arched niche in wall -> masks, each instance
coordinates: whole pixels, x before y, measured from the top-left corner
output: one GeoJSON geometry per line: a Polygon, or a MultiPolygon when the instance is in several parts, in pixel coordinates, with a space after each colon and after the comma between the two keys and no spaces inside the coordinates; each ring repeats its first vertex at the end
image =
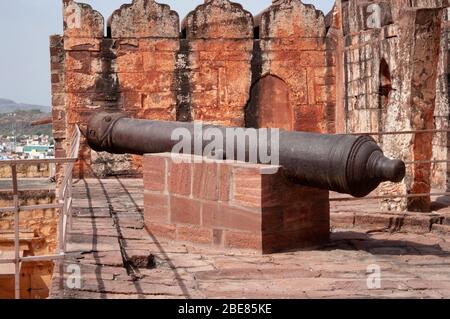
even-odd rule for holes
{"type": "Polygon", "coordinates": [[[263,128],[278,128],[292,131],[294,127],[294,119],[293,110],[290,101],[289,85],[279,77],[269,74],[259,79],[252,87],[249,101],[246,108],[246,127],[263,128]]]}
{"type": "Polygon", "coordinates": [[[391,77],[389,66],[384,58],[383,58],[380,63],[379,78],[379,108],[383,110],[386,109],[386,108],[389,103],[390,95],[392,90],[392,86],[391,77]]]}

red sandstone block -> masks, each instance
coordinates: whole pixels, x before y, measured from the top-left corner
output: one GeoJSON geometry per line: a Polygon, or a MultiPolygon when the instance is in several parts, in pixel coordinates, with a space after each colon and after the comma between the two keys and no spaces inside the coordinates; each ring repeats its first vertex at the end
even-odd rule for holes
{"type": "Polygon", "coordinates": [[[143,65],[144,71],[155,71],[170,72],[174,72],[175,70],[176,56],[176,52],[168,52],[155,51],[151,52],[143,52],[143,65]]]}
{"type": "Polygon", "coordinates": [[[447,225],[433,224],[431,229],[433,233],[436,233],[445,236],[450,236],[450,227],[447,225]]]}
{"type": "Polygon", "coordinates": [[[265,50],[271,50],[276,49],[274,50],[294,51],[298,51],[300,47],[302,51],[322,51],[326,50],[326,44],[323,38],[293,38],[283,38],[265,39],[261,40],[261,47],[265,50]]]}
{"type": "Polygon", "coordinates": [[[233,179],[233,190],[232,201],[239,205],[251,207],[261,207],[262,199],[262,194],[261,190],[262,186],[262,182],[261,173],[259,168],[234,168],[233,179]]]}
{"type": "Polygon", "coordinates": [[[354,226],[355,213],[348,212],[348,213],[342,212],[344,213],[332,213],[330,217],[330,220],[332,227],[339,228],[353,228],[354,226]]]}
{"type": "Polygon", "coordinates": [[[176,232],[177,236],[177,240],[190,242],[194,243],[205,244],[212,244],[213,238],[213,232],[211,229],[201,228],[197,226],[182,226],[178,225],[176,232]]]}
{"type": "Polygon", "coordinates": [[[278,233],[264,234],[262,237],[262,252],[266,254],[279,252],[289,250],[316,246],[328,242],[329,238],[329,228],[323,227],[317,227],[313,229],[308,229],[289,232],[285,231],[279,232],[278,233]]]}
{"type": "Polygon", "coordinates": [[[219,178],[218,182],[220,186],[219,187],[219,200],[224,202],[228,202],[230,199],[231,185],[231,181],[232,169],[230,165],[222,163],[218,165],[218,172],[219,178]]]}
{"type": "Polygon", "coordinates": [[[119,81],[120,87],[121,92],[132,92],[141,91],[142,89],[143,84],[145,80],[144,75],[142,72],[123,72],[118,74],[119,81]]]}
{"type": "Polygon", "coordinates": [[[192,164],[188,163],[181,163],[177,164],[168,159],[170,163],[169,164],[168,188],[170,194],[183,195],[190,196],[191,192],[192,174],[192,164]]]}
{"type": "Polygon", "coordinates": [[[53,118],[53,131],[65,131],[66,129],[66,122],[65,120],[66,112],[62,111],[53,110],[52,114],[53,118]]]}
{"type": "Polygon", "coordinates": [[[332,85],[336,84],[336,80],[335,76],[336,72],[336,68],[334,67],[318,67],[314,69],[315,82],[316,85],[332,85]]]}
{"type": "Polygon", "coordinates": [[[135,92],[137,91],[145,93],[150,93],[165,92],[171,89],[173,84],[173,73],[169,72],[151,71],[146,72],[126,72],[118,73],[119,80],[120,86],[122,92],[130,91],[135,92]]]}
{"type": "Polygon", "coordinates": [[[284,218],[283,207],[273,207],[269,208],[264,208],[262,214],[262,219],[261,217],[262,224],[261,228],[263,233],[265,232],[266,233],[282,231],[284,228],[284,218]]]}
{"type": "Polygon", "coordinates": [[[51,86],[51,91],[53,92],[60,93],[64,93],[66,89],[66,87],[63,82],[59,82],[61,83],[52,83],[51,86]]]}
{"type": "Polygon", "coordinates": [[[304,205],[290,205],[283,209],[283,222],[285,231],[293,231],[311,226],[311,221],[310,217],[312,216],[311,207],[307,207],[313,203],[309,202],[304,205]]]}
{"type": "Polygon", "coordinates": [[[161,237],[166,239],[175,240],[176,238],[176,226],[174,225],[153,223],[146,220],[145,221],[145,226],[148,232],[152,235],[156,237],[161,237]]]}
{"type": "Polygon", "coordinates": [[[199,57],[201,61],[215,62],[219,60],[222,61],[244,61],[248,63],[249,58],[250,54],[244,54],[244,52],[240,51],[224,51],[222,48],[221,50],[215,51],[200,51],[199,53],[199,57]]]}
{"type": "Polygon", "coordinates": [[[194,168],[193,187],[193,194],[194,198],[209,200],[214,201],[218,200],[218,184],[217,163],[197,163],[193,164],[194,168]]]}
{"type": "Polygon", "coordinates": [[[204,209],[210,209],[210,213],[203,213],[203,226],[219,229],[226,229],[247,231],[254,232],[260,232],[262,227],[261,214],[257,209],[253,210],[245,209],[222,204],[219,203],[216,210],[214,205],[210,206],[206,205],[203,206],[204,209]]]}
{"type": "MultiPolygon", "coordinates": [[[[192,82],[197,84],[200,87],[193,91],[199,94],[198,98],[201,99],[201,91],[213,91],[217,88],[218,82],[219,71],[217,68],[213,68],[209,66],[203,65],[201,69],[196,72],[192,72],[192,82]]],[[[211,94],[208,98],[206,95],[203,99],[208,99],[213,96],[211,94]]],[[[192,96],[195,97],[195,94],[192,96]]],[[[209,93],[212,94],[212,92],[209,93]]]]}
{"type": "Polygon", "coordinates": [[[173,72],[150,71],[143,73],[143,80],[141,88],[143,92],[150,93],[163,92],[167,91],[172,88],[174,75],[173,76],[173,72]]]}
{"type": "Polygon", "coordinates": [[[325,105],[313,105],[305,104],[300,106],[294,110],[295,116],[295,130],[301,131],[321,133],[326,133],[327,124],[325,118],[324,111],[325,105]]]}
{"type": "MultiPolygon", "coordinates": [[[[51,72],[54,73],[62,73],[64,68],[62,63],[55,61],[56,62],[51,62],[51,72]]],[[[52,60],[54,59],[52,56],[52,60]]]]}
{"type": "Polygon", "coordinates": [[[87,38],[69,37],[65,37],[64,42],[64,50],[69,51],[85,51],[96,52],[100,51],[100,47],[101,39],[87,38]]]}
{"type": "Polygon", "coordinates": [[[197,200],[182,197],[178,197],[170,196],[171,220],[172,223],[176,223],[196,225],[200,225],[201,219],[201,203],[197,200]]]}
{"type": "Polygon", "coordinates": [[[253,48],[253,41],[249,39],[235,39],[229,40],[221,38],[222,39],[197,39],[190,41],[192,51],[202,52],[207,51],[228,51],[247,52],[250,54],[253,48]]]}
{"type": "Polygon", "coordinates": [[[167,195],[151,193],[147,191],[144,191],[144,211],[145,219],[150,222],[157,223],[164,223],[166,224],[170,222],[169,200],[169,196],[167,195]]]}
{"type": "Polygon", "coordinates": [[[397,225],[403,220],[403,216],[394,216],[387,214],[356,214],[355,216],[354,223],[355,227],[360,227],[365,228],[369,227],[372,229],[388,229],[392,227],[394,228],[398,227],[397,225]]]}
{"type": "Polygon", "coordinates": [[[223,236],[224,238],[224,231],[220,229],[213,229],[213,244],[216,246],[222,246],[222,245],[224,241],[223,236]]]}
{"type": "MultiPolygon", "coordinates": [[[[321,51],[299,51],[294,53],[295,57],[296,55],[298,60],[299,65],[307,67],[325,67],[329,65],[333,65],[334,63],[334,58],[332,57],[328,58],[326,53],[325,51],[319,52],[321,51]],[[329,60],[330,64],[328,62],[329,60]]],[[[286,58],[288,58],[292,55],[288,52],[284,53],[281,53],[281,55],[285,55],[286,58]]]]}
{"type": "MultiPolygon", "coordinates": [[[[55,106],[64,106],[65,102],[65,94],[59,93],[56,93],[52,94],[52,103],[53,108],[52,110],[54,114],[55,112],[55,106]]],[[[58,110],[58,112],[63,112],[60,110],[58,110]]],[[[60,119],[63,117],[57,117],[60,119]]]]}
{"type": "Polygon", "coordinates": [[[117,67],[117,72],[142,72],[144,64],[142,54],[139,52],[122,50],[121,53],[117,57],[116,63],[117,67]]]}
{"type": "Polygon", "coordinates": [[[201,225],[205,227],[211,227],[214,223],[214,216],[216,216],[219,212],[219,203],[215,202],[202,202],[202,206],[201,213],[202,211],[201,225]]]}
{"type": "Polygon", "coordinates": [[[142,94],[141,99],[141,103],[142,103],[141,107],[145,110],[171,110],[175,109],[176,103],[176,97],[175,93],[171,91],[165,92],[156,92],[152,93],[142,94]]]}
{"type": "Polygon", "coordinates": [[[135,52],[140,51],[139,48],[139,41],[138,39],[128,38],[120,38],[122,39],[117,39],[115,44],[117,48],[117,56],[127,52],[135,52]]]}
{"type": "Polygon", "coordinates": [[[251,249],[261,251],[262,249],[262,240],[261,235],[258,234],[243,232],[226,230],[224,234],[224,245],[226,248],[245,249],[251,249]]]}
{"type": "Polygon", "coordinates": [[[92,112],[95,108],[99,108],[100,106],[99,102],[97,100],[99,96],[99,94],[92,92],[90,93],[82,92],[80,93],[67,93],[66,96],[66,100],[69,104],[71,110],[75,109],[78,111],[90,111],[92,112]]]}
{"type": "Polygon", "coordinates": [[[139,48],[142,52],[147,51],[168,51],[177,52],[179,49],[179,42],[177,38],[176,40],[170,39],[153,39],[147,38],[145,39],[139,39],[139,48]]]}
{"type": "Polygon", "coordinates": [[[166,183],[166,158],[156,156],[146,155],[143,162],[144,178],[144,189],[154,191],[163,191],[167,188],[165,187],[166,183]]]}
{"type": "Polygon", "coordinates": [[[51,77],[51,83],[59,83],[60,81],[60,75],[58,74],[52,74],[51,77]]]}
{"type": "MultiPolygon", "coordinates": [[[[275,174],[266,174],[261,176],[261,207],[266,208],[275,207],[279,207],[286,204],[289,196],[293,191],[291,190],[295,189],[295,185],[290,182],[282,175],[280,170],[275,174]]],[[[297,191],[295,194],[295,200],[302,198],[302,197],[297,191]]]]}
{"type": "Polygon", "coordinates": [[[141,109],[142,105],[142,95],[138,92],[123,92],[122,95],[123,104],[124,108],[126,111],[131,110],[137,110],[141,109]]]}
{"type": "Polygon", "coordinates": [[[434,224],[441,224],[441,216],[425,216],[409,215],[405,215],[403,221],[401,225],[401,230],[406,232],[417,233],[426,233],[430,232],[431,226],[434,224]]]}
{"type": "Polygon", "coordinates": [[[88,74],[90,73],[91,65],[91,53],[86,51],[71,51],[66,55],[65,66],[67,71],[71,71],[83,73],[88,74]]]}
{"type": "Polygon", "coordinates": [[[319,103],[324,103],[331,102],[335,101],[336,97],[335,85],[316,85],[315,88],[315,94],[314,92],[316,102],[319,103]]]}
{"type": "Polygon", "coordinates": [[[152,109],[148,110],[142,109],[137,113],[137,117],[140,118],[150,118],[154,120],[169,121],[175,121],[176,119],[174,115],[174,112],[175,106],[170,107],[172,108],[162,109],[152,109]]]}
{"type": "Polygon", "coordinates": [[[88,74],[75,72],[69,71],[71,72],[66,72],[66,89],[68,93],[95,93],[96,89],[95,85],[98,78],[96,74],[88,74]]]}

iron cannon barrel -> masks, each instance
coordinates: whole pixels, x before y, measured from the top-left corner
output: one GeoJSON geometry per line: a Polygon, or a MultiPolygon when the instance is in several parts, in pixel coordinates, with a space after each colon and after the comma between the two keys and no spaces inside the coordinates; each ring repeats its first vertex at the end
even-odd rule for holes
{"type": "Polygon", "coordinates": [[[243,151],[247,162],[261,163],[266,164],[259,155],[255,157],[250,154],[255,151],[260,155],[261,148],[273,155],[273,146],[277,146],[279,153],[279,164],[282,168],[284,173],[294,182],[302,185],[344,193],[357,197],[364,197],[378,187],[380,183],[388,181],[399,182],[405,177],[405,163],[399,160],[392,160],[384,156],[383,152],[372,138],[367,136],[339,135],[331,135],[314,133],[279,131],[279,135],[276,139],[267,131],[235,128],[246,136],[256,135],[258,143],[252,146],[248,143],[240,144],[234,140],[235,136],[226,135],[230,128],[211,125],[202,126],[202,131],[198,131],[195,123],[172,122],[132,119],[123,114],[102,112],[92,116],[88,124],[87,133],[87,139],[90,146],[94,151],[122,154],[126,153],[140,155],[151,153],[159,153],[172,152],[180,141],[176,137],[184,132],[190,137],[188,151],[184,148],[184,153],[202,155],[208,145],[212,140],[200,134],[211,129],[215,132],[222,134],[223,138],[219,148],[223,159],[234,159],[238,151],[243,151]],[[232,141],[234,146],[231,152],[227,149],[232,141]]]}

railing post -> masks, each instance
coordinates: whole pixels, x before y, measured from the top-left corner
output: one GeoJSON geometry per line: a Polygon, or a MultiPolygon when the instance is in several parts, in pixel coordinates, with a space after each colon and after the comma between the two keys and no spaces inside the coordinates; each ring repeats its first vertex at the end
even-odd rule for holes
{"type": "MultiPolygon", "coordinates": [[[[73,226],[73,220],[72,203],[73,197],[72,190],[72,186],[73,180],[72,171],[71,169],[69,173],[70,175],[68,182],[69,183],[68,187],[68,193],[69,203],[68,212],[67,212],[69,216],[69,231],[71,231],[73,226]]],[[[69,165],[73,166],[70,164],[69,164],[69,165]]]]}
{"type": "Polygon", "coordinates": [[[20,277],[20,271],[21,263],[25,261],[58,260],[59,266],[61,291],[64,295],[64,260],[66,249],[66,237],[67,233],[72,227],[72,204],[73,196],[72,187],[73,177],[72,173],[75,161],[78,156],[80,138],[81,134],[77,125],[72,140],[70,154],[71,158],[47,160],[41,161],[54,167],[49,170],[53,173],[56,169],[56,163],[62,163],[66,165],[64,180],[61,184],[56,186],[57,204],[51,205],[43,205],[21,206],[19,201],[17,165],[31,165],[41,162],[38,160],[7,160],[0,163],[11,167],[12,177],[13,207],[0,208],[0,212],[14,212],[14,235],[15,255],[14,259],[0,260],[7,263],[14,261],[15,265],[15,271],[14,290],[16,299],[20,299],[20,288],[21,284],[20,277]],[[45,209],[59,209],[58,238],[57,254],[42,256],[32,256],[22,258],[20,254],[20,216],[21,210],[28,211],[34,208],[45,209]]]}
{"type": "Polygon", "coordinates": [[[17,170],[17,165],[11,165],[12,177],[13,194],[14,210],[14,228],[15,240],[14,238],[15,246],[15,299],[20,299],[20,224],[19,226],[20,220],[19,216],[20,212],[20,206],[18,193],[17,170]]]}

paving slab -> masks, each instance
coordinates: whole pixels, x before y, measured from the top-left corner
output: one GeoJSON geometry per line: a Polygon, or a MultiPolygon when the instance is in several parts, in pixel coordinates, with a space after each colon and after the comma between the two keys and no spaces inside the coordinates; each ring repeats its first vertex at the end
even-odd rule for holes
{"type": "Polygon", "coordinates": [[[450,298],[450,237],[445,231],[447,227],[431,227],[428,232],[417,233],[413,227],[425,225],[429,217],[424,217],[410,227],[412,231],[383,231],[379,229],[370,231],[353,223],[356,214],[368,216],[376,205],[369,200],[352,205],[339,202],[334,205],[332,215],[340,217],[341,225],[333,228],[330,242],[315,250],[305,250],[263,256],[245,251],[223,251],[206,247],[188,245],[160,240],[146,231],[143,225],[143,191],[142,179],[87,179],[74,182],[74,206],[76,211],[73,229],[69,237],[68,248],[75,254],[55,266],[50,298],[132,299],[195,298],[261,298],[265,299],[276,298],[450,298]],[[77,265],[81,273],[81,287],[71,289],[66,287],[58,270],[77,265]],[[380,286],[367,285],[375,272],[380,275],[380,286]],[[348,220],[352,220],[351,227],[345,227],[348,220]]]}

